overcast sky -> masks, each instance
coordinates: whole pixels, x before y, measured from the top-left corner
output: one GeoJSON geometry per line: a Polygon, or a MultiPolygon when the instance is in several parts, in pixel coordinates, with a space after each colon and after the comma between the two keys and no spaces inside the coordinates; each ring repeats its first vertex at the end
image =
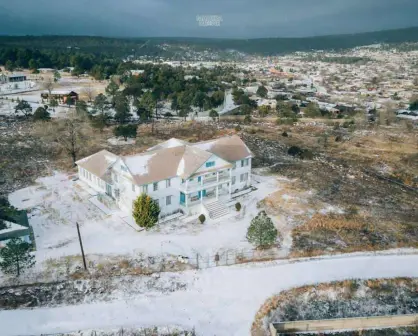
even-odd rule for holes
{"type": "Polygon", "coordinates": [[[51,34],[121,36],[137,37],[144,36],[224,37],[252,38],[257,37],[294,37],[359,32],[418,26],[418,0],[73,0],[69,1],[59,0],[0,0],[0,34],[26,35],[51,34]],[[219,26],[200,26],[195,16],[206,16],[216,15],[222,18],[219,26]]]}

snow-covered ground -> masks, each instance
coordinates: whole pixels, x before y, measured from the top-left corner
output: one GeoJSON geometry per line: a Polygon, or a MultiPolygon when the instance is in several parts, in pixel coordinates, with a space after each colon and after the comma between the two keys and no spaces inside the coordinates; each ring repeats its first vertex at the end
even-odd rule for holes
{"type": "Polygon", "coordinates": [[[135,143],[135,139],[129,138],[126,141],[122,138],[124,137],[113,137],[106,140],[112,145],[117,146],[119,146],[134,144],[135,143]]]}
{"type": "MultiPolygon", "coordinates": [[[[42,91],[33,91],[29,92],[14,94],[10,94],[6,96],[0,96],[0,115],[9,116],[16,116],[15,107],[17,104],[17,100],[24,100],[28,102],[32,108],[32,112],[33,114],[38,107],[42,107],[49,104],[47,101],[43,102],[40,95],[42,91]]],[[[69,109],[67,105],[61,105],[53,109],[49,107],[49,111],[52,117],[62,117],[66,115],[69,109]]],[[[19,115],[23,116],[23,114],[19,112],[18,116],[19,115]]],[[[74,110],[73,106],[71,109],[74,110]]]]}
{"type": "Polygon", "coordinates": [[[33,90],[37,89],[38,85],[36,82],[31,81],[27,80],[27,81],[18,82],[14,83],[8,83],[0,84],[0,95],[11,94],[33,90]]]}
{"type": "Polygon", "coordinates": [[[246,215],[234,213],[230,216],[215,222],[208,221],[204,224],[195,224],[190,222],[175,220],[161,224],[152,230],[139,232],[126,223],[128,214],[118,211],[112,211],[105,213],[90,201],[95,193],[80,181],[74,181],[68,175],[61,173],[55,173],[55,175],[37,179],[37,185],[19,190],[9,195],[10,203],[18,208],[30,210],[29,220],[34,230],[37,249],[36,256],[38,263],[51,259],[72,255],[79,255],[80,251],[75,224],[76,222],[80,224],[85,254],[121,255],[128,254],[133,255],[138,254],[153,255],[170,254],[187,256],[193,258],[198,254],[203,257],[231,249],[239,250],[253,248],[246,239],[246,232],[251,220],[259,211],[256,204],[265,197],[279,188],[279,182],[273,177],[254,175],[256,190],[239,198],[246,215]]]}
{"type": "MultiPolygon", "coordinates": [[[[418,255],[405,255],[401,256],[384,255],[380,256],[350,256],[342,258],[330,258],[297,262],[274,262],[241,266],[221,267],[198,271],[187,271],[179,274],[178,281],[187,284],[187,288],[170,293],[160,293],[132,294],[127,300],[125,294],[119,299],[109,302],[101,302],[61,307],[0,311],[0,323],[3,333],[10,336],[59,332],[66,332],[85,329],[115,328],[120,327],[177,325],[186,328],[195,328],[198,335],[218,336],[249,335],[251,324],[258,309],[267,298],[284,290],[304,285],[355,278],[359,279],[401,277],[418,277],[418,268],[413,266],[418,264],[418,255]]],[[[171,279],[169,273],[161,273],[162,281],[171,279]]]]}

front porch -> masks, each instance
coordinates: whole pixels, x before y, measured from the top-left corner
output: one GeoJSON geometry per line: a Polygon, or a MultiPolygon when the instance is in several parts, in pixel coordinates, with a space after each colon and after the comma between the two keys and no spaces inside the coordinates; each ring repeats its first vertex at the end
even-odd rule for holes
{"type": "Polygon", "coordinates": [[[184,191],[180,191],[180,205],[187,207],[203,203],[204,202],[218,200],[222,196],[231,196],[231,191],[229,187],[229,183],[224,183],[226,184],[221,184],[211,187],[195,191],[191,191],[187,192],[184,191]]]}

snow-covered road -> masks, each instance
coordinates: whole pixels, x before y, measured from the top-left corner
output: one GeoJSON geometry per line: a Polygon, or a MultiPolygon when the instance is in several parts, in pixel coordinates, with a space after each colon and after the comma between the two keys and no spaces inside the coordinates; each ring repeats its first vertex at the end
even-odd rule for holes
{"type": "MultiPolygon", "coordinates": [[[[0,312],[1,335],[23,335],[70,331],[93,328],[100,329],[127,326],[179,325],[185,327],[195,327],[198,335],[249,335],[251,324],[260,305],[269,297],[283,290],[307,284],[340,280],[351,278],[418,277],[418,255],[356,256],[315,260],[303,262],[282,262],[259,264],[252,264],[230,267],[221,267],[198,271],[189,271],[180,274],[180,278],[188,284],[188,290],[179,291],[166,295],[153,294],[132,296],[128,301],[96,302],[98,303],[52,308],[41,308],[30,310],[13,310],[0,312]]],[[[162,277],[170,278],[166,273],[162,277]]]]}

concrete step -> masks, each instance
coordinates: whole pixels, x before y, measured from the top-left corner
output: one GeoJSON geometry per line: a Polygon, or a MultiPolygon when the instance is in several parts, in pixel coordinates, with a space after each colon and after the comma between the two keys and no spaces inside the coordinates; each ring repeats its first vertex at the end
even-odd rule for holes
{"type": "Polygon", "coordinates": [[[212,219],[216,219],[226,215],[229,213],[229,209],[223,204],[218,201],[217,201],[207,204],[204,205],[209,214],[209,217],[212,219]]]}

